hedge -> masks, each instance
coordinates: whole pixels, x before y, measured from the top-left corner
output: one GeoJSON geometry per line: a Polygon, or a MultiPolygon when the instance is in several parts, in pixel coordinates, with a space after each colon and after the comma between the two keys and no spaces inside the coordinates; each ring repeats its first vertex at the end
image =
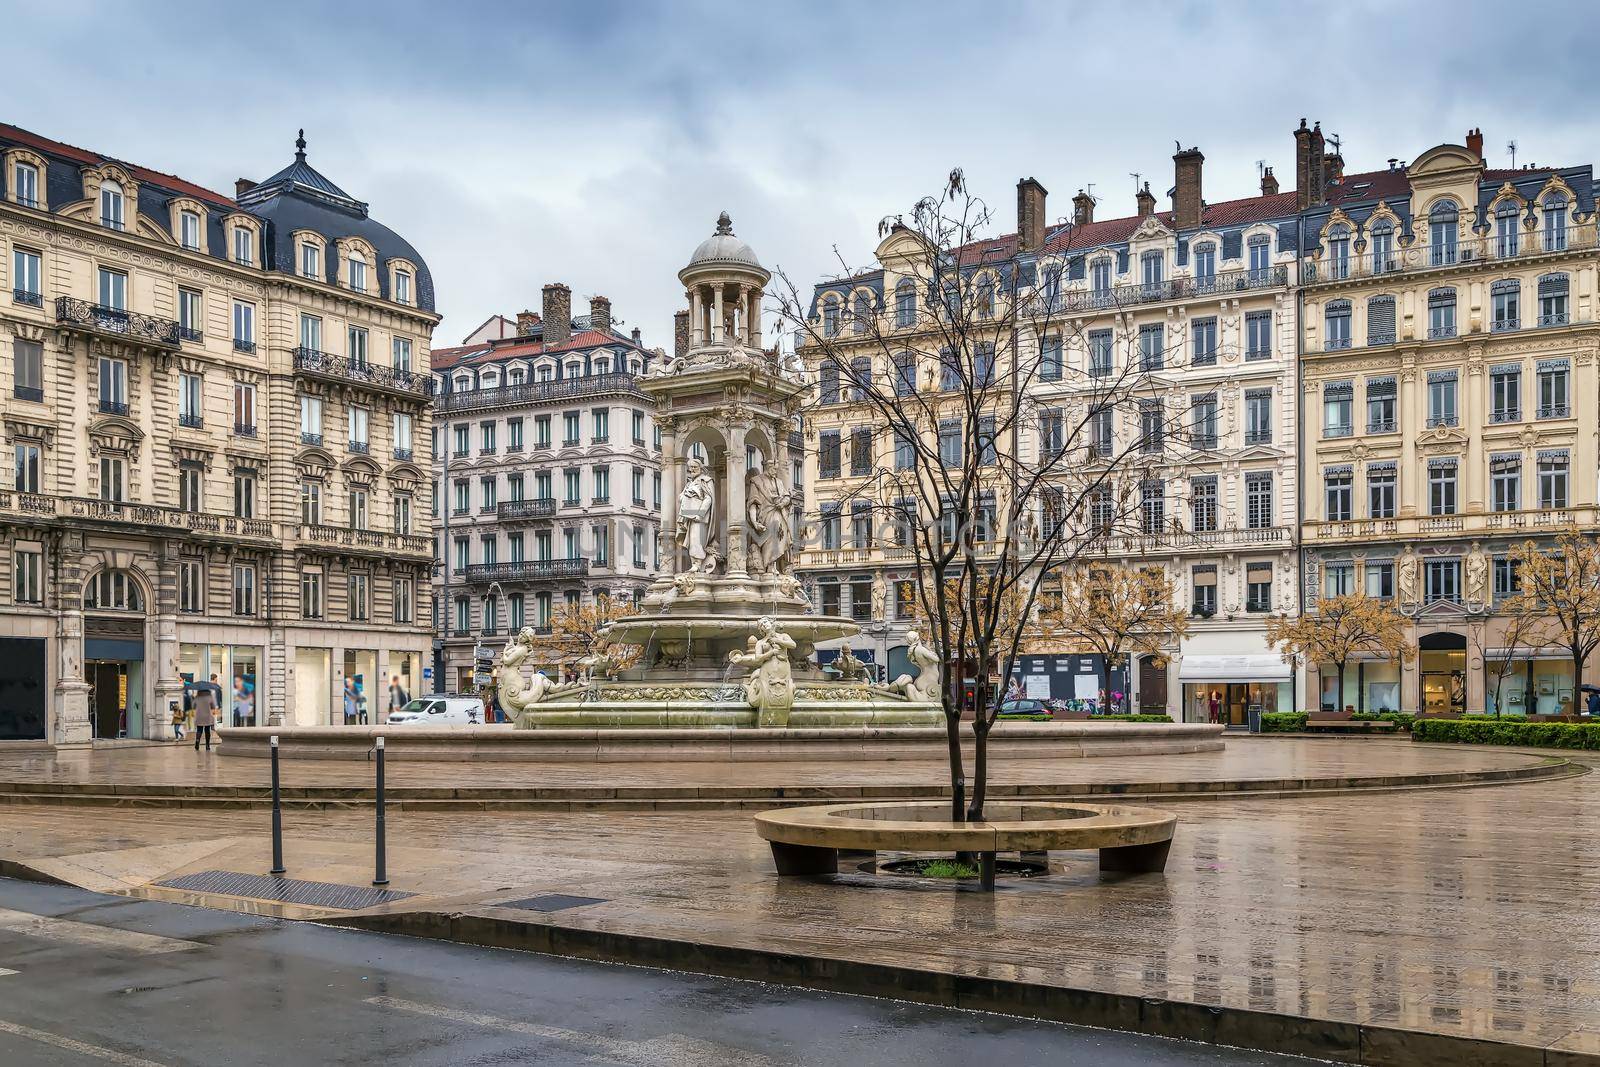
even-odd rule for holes
{"type": "Polygon", "coordinates": [[[1093,715],[1089,721],[1133,722],[1138,723],[1170,723],[1174,720],[1169,716],[1164,714],[1109,714],[1107,715],[1093,715]]]}
{"type": "Polygon", "coordinates": [[[1462,718],[1458,719],[1418,719],[1412,727],[1413,740],[1417,741],[1600,750],[1600,723],[1530,722],[1511,719],[1462,718]]]}
{"type": "Polygon", "coordinates": [[[1269,712],[1261,714],[1261,732],[1298,732],[1304,729],[1308,719],[1308,712],[1269,712]]]}

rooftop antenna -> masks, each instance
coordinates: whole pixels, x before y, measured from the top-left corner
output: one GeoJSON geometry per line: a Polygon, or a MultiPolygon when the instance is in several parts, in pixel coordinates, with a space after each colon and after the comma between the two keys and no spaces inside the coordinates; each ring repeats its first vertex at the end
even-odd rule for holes
{"type": "Polygon", "coordinates": [[[1341,154],[1341,137],[1337,134],[1328,134],[1327,141],[1332,145],[1334,154],[1341,154]]]}
{"type": "Polygon", "coordinates": [[[1141,174],[1137,172],[1130,172],[1130,176],[1134,179],[1135,193],[1139,193],[1141,174]]]}
{"type": "Polygon", "coordinates": [[[1267,161],[1264,159],[1259,159],[1254,163],[1256,163],[1258,174],[1258,179],[1264,177],[1267,161]]]}
{"type": "Polygon", "coordinates": [[[1517,143],[1514,139],[1507,142],[1507,150],[1510,156],[1510,165],[1511,169],[1516,169],[1516,161],[1517,143]]]}
{"type": "Polygon", "coordinates": [[[1088,196],[1093,200],[1096,199],[1093,192],[1094,183],[1088,183],[1085,188],[1088,196]]]}

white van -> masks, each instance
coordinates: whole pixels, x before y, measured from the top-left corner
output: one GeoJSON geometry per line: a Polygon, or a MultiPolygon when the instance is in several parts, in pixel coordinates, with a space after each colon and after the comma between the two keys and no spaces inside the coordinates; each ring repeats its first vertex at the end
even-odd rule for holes
{"type": "Polygon", "coordinates": [[[413,699],[401,708],[391,712],[387,721],[392,725],[438,726],[482,724],[484,707],[481,699],[474,697],[445,695],[413,699]]]}

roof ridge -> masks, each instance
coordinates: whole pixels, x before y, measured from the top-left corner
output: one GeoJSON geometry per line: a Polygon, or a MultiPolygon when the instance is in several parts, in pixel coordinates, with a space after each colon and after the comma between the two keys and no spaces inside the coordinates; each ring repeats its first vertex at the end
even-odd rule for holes
{"type": "Polygon", "coordinates": [[[78,161],[83,162],[93,161],[114,163],[127,169],[142,178],[147,177],[157,184],[172,183],[174,193],[199,193],[220,203],[232,207],[238,207],[236,200],[172,173],[161,171],[98,151],[60,141],[9,123],[0,123],[0,136],[7,136],[58,155],[88,157],[78,161]]]}

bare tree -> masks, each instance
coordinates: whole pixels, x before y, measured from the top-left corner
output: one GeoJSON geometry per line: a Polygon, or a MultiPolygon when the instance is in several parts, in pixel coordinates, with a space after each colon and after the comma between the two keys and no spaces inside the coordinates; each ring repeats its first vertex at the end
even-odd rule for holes
{"type": "Polygon", "coordinates": [[[1582,696],[1582,676],[1585,662],[1600,644],[1600,542],[1591,534],[1570,530],[1561,533],[1551,545],[1526,541],[1513,547],[1509,556],[1517,576],[1518,592],[1505,603],[1504,612],[1512,617],[1525,616],[1542,621],[1553,641],[1567,649],[1573,665],[1573,712],[1578,710],[1582,696]]]}
{"type": "Polygon", "coordinates": [[[820,474],[841,479],[830,523],[868,515],[915,570],[918,611],[946,665],[942,703],[946,719],[954,820],[982,818],[988,772],[987,740],[1000,704],[1000,683],[1010,677],[1035,619],[1041,584],[1080,560],[1105,550],[1108,537],[1134,532],[1157,539],[1172,529],[1163,507],[1143,489],[1177,462],[1166,443],[1182,436],[1187,414],[1162,406],[1180,355],[1165,346],[1137,352],[1128,334],[1114,352],[1099,337],[1086,344],[1085,318],[1115,313],[1120,291],[1072,286],[1066,270],[1076,234],[1067,224],[1048,229],[1040,247],[1019,250],[1017,239],[986,237],[991,214],[956,170],[939,195],[918,201],[909,215],[884,220],[880,228],[886,276],[882,301],[868,287],[874,271],[855,271],[840,257],[841,277],[806,296],[782,270],[773,289],[782,327],[796,332],[798,353],[817,386],[805,416],[809,435],[817,432],[820,474]],[[843,412],[852,417],[850,470],[843,470],[843,437],[821,437],[843,412]],[[970,712],[975,747],[969,804],[960,724],[970,712]],[[963,677],[971,679],[974,699],[963,701],[963,677]]]}
{"type": "Polygon", "coordinates": [[[1170,578],[1160,568],[1091,564],[1068,572],[1060,606],[1042,614],[1041,625],[1046,633],[1092,649],[1101,659],[1101,690],[1112,704],[1111,669],[1127,662],[1131,653],[1156,656],[1186,633],[1189,623],[1186,614],[1176,603],[1175,590],[1170,578]]]}

